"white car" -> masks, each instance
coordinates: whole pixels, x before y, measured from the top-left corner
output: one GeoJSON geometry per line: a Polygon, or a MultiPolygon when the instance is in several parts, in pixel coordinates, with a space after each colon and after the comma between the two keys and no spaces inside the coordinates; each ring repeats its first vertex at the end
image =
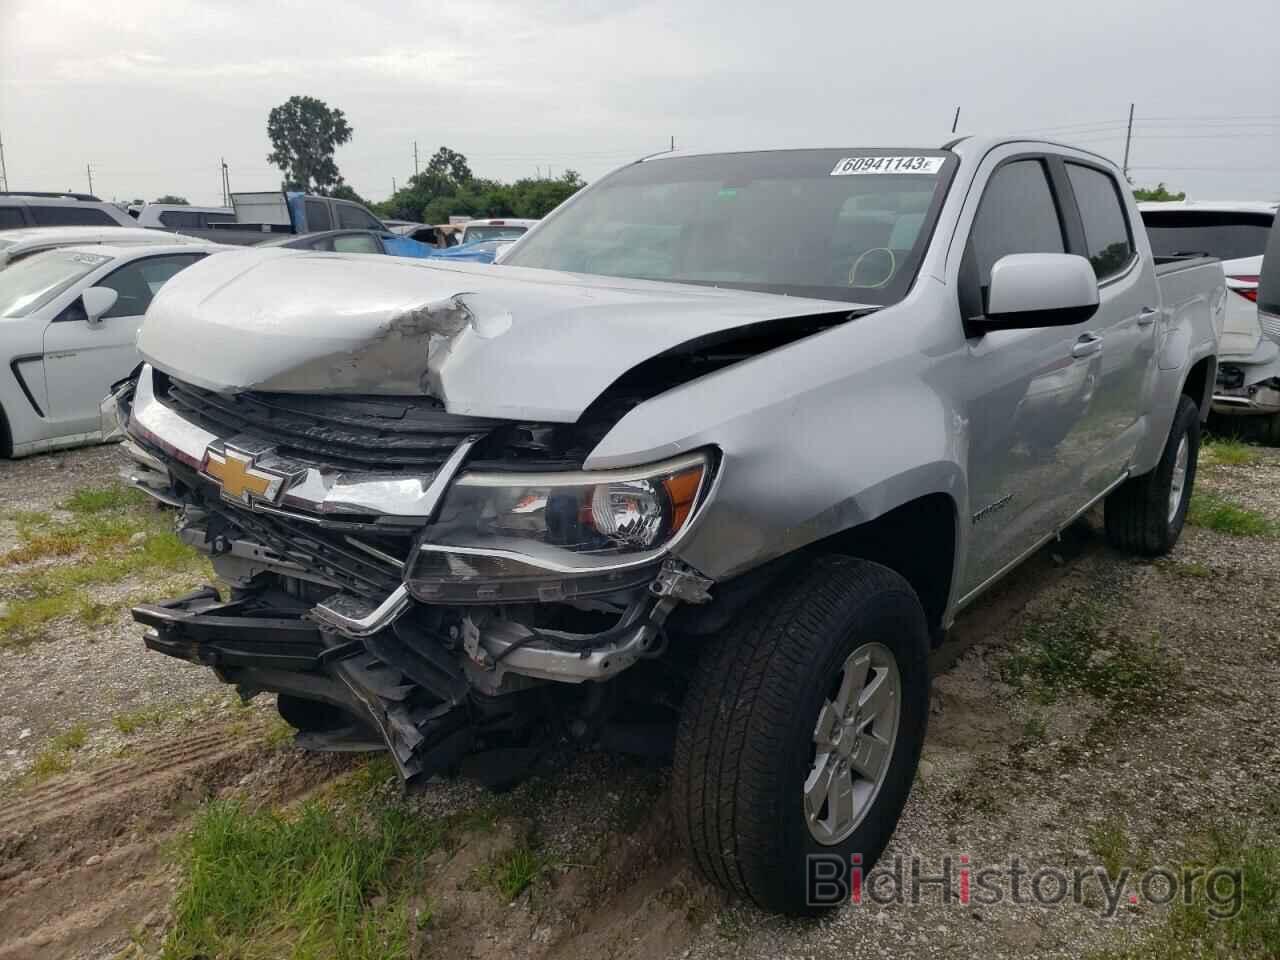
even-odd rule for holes
{"type": "Polygon", "coordinates": [[[101,438],[100,405],[111,384],[129,375],[139,362],[135,341],[143,316],[155,293],[176,273],[212,253],[234,248],[208,243],[182,243],[73,246],[44,252],[21,260],[0,273],[0,456],[21,457],[45,450],[93,442],[101,438]]]}
{"type": "Polygon", "coordinates": [[[1217,384],[1214,391],[1213,410],[1221,414],[1247,414],[1271,416],[1268,433],[1271,440],[1280,442],[1280,323],[1260,321],[1257,308],[1257,288],[1264,250],[1279,205],[1275,202],[1217,201],[1142,202],[1139,206],[1156,258],[1169,259],[1208,255],[1222,259],[1228,291],[1224,325],[1221,335],[1217,384]]]}
{"type": "Polygon", "coordinates": [[[466,244],[480,241],[501,240],[516,240],[540,221],[533,219],[492,218],[468,221],[463,227],[461,243],[466,244]]]}
{"type": "Polygon", "coordinates": [[[119,246],[139,244],[157,244],[194,243],[207,245],[208,241],[182,237],[160,231],[135,227],[72,227],[30,228],[0,231],[0,270],[36,253],[62,247],[104,243],[119,246]]]}
{"type": "Polygon", "coordinates": [[[165,230],[208,229],[215,223],[234,223],[236,219],[234,209],[230,207],[202,207],[173,204],[147,203],[139,209],[136,222],[138,226],[165,230]]]}

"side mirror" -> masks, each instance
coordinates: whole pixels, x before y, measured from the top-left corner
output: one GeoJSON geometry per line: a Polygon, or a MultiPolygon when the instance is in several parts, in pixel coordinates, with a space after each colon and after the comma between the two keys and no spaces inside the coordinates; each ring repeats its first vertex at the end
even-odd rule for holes
{"type": "Polygon", "coordinates": [[[1260,270],[1257,298],[1259,313],[1265,316],[1280,318],[1280,216],[1276,216],[1272,227],[1260,270]]]}
{"type": "Polygon", "coordinates": [[[81,297],[85,311],[87,323],[91,326],[95,326],[99,324],[103,315],[113,307],[118,298],[118,291],[110,288],[97,286],[88,288],[83,292],[81,297]]]}
{"type": "Polygon", "coordinates": [[[1083,256],[1065,254],[1033,253],[1005,255],[994,263],[986,299],[985,316],[970,322],[980,330],[1036,328],[1074,325],[1089,319],[1097,310],[1099,303],[1098,285],[1092,266],[1083,256]]]}

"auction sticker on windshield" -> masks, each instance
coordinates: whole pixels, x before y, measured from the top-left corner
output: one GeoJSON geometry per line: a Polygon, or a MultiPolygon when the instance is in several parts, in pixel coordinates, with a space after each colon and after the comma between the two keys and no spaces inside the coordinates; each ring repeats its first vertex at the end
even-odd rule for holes
{"type": "Polygon", "coordinates": [[[944,157],[928,156],[864,156],[844,158],[840,159],[831,172],[830,176],[872,174],[919,174],[936,175],[941,169],[944,161],[944,157]]]}

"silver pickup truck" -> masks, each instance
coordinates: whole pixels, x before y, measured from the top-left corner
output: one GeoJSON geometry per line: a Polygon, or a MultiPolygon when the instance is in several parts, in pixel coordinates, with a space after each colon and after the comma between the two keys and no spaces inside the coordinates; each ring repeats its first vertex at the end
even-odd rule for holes
{"type": "Polygon", "coordinates": [[[926,148],[793,150],[648,159],[621,168],[557,209],[492,267],[267,250],[228,252],[184,271],[157,295],[139,336],[145,366],[108,401],[127,433],[134,483],[179,511],[182,537],[208,552],[227,587],[135,609],[150,649],[210,667],[247,697],[270,691],[307,748],[386,748],[407,782],[458,772],[503,787],[564,742],[673,759],[673,818],[705,876],[770,909],[798,915],[823,909],[805,883],[814,856],[874,863],[892,833],[913,780],[929,711],[927,655],[961,608],[1092,506],[1105,501],[1105,532],[1114,546],[1150,557],[1171,550],[1184,526],[1226,292],[1217,260],[1181,260],[1157,267],[1125,182],[1112,164],[1083,150],[1028,140],[962,139],[926,148]]]}

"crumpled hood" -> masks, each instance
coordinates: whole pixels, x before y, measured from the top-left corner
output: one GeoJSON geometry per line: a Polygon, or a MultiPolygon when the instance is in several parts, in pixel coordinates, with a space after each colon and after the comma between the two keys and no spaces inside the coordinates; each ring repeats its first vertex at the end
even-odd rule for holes
{"type": "Polygon", "coordinates": [[[449,413],[570,423],[619,376],[646,359],[697,337],[784,317],[854,312],[859,305],[677,284],[615,279],[519,268],[404,260],[385,256],[321,254],[284,250],[244,250],[213,255],[170,280],[153,300],[139,335],[140,353],[156,367],[192,384],[220,392],[260,391],[343,394],[430,395],[443,401],[449,413]]]}

